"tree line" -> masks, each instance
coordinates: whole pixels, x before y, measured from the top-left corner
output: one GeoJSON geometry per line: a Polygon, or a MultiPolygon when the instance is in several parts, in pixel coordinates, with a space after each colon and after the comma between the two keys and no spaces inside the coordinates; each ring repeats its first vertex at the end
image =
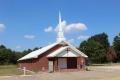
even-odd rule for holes
{"type": "Polygon", "coordinates": [[[80,50],[86,54],[86,56],[87,54],[89,58],[88,58],[89,60],[87,61],[91,61],[93,63],[99,63],[114,62],[119,62],[120,60],[120,33],[114,37],[112,45],[111,46],[108,39],[108,35],[105,33],[99,33],[101,34],[97,34],[93,36],[92,36],[88,39],[84,41],[82,41],[79,47],[79,51],[80,50]]]}
{"type": "Polygon", "coordinates": [[[40,48],[35,47],[37,48],[32,49],[28,49],[21,52],[15,51],[12,50],[7,48],[3,45],[0,45],[0,65],[4,65],[13,64],[17,64],[17,60],[22,57],[29,53],[38,49],[40,48]]]}
{"type": "MultiPolygon", "coordinates": [[[[120,33],[114,37],[112,45],[111,46],[108,39],[108,35],[105,33],[101,33],[90,37],[90,38],[86,40],[81,42],[79,47],[78,49],[87,55],[88,55],[88,61],[89,61],[93,63],[99,63],[114,62],[120,62],[120,33]]],[[[17,64],[17,60],[27,54],[38,49],[40,48],[28,49],[21,52],[15,51],[14,51],[10,49],[9,49],[3,45],[0,45],[0,65],[13,64],[17,64]]]]}

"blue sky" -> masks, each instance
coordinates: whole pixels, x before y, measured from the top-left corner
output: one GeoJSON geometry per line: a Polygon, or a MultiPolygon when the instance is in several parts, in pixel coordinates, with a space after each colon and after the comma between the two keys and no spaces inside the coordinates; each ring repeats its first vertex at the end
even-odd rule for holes
{"type": "Polygon", "coordinates": [[[65,32],[65,36],[67,40],[71,41],[75,46],[79,46],[80,42],[84,39],[88,38],[88,37],[98,33],[105,32],[109,35],[109,40],[111,44],[115,35],[117,35],[120,31],[120,0],[0,0],[0,44],[4,44],[5,45],[9,48],[20,51],[25,49],[37,47],[45,46],[56,41],[56,33],[54,30],[56,27],[58,23],[58,14],[60,10],[62,15],[62,20],[65,20],[67,26],[68,25],[75,24],[75,25],[79,23],[85,25],[83,26],[79,26],[80,29],[78,30],[73,27],[71,29],[69,32],[65,32]],[[82,29],[85,28],[87,29],[82,29]]]}

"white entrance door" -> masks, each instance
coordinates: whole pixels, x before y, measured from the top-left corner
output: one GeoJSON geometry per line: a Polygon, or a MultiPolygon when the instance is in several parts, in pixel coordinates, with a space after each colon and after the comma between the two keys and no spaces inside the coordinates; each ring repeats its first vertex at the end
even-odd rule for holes
{"type": "Polygon", "coordinates": [[[58,65],[60,69],[64,69],[67,68],[67,59],[65,58],[59,58],[58,61],[58,65]]]}
{"type": "Polygon", "coordinates": [[[53,61],[49,61],[48,66],[49,64],[49,72],[53,72],[53,61]]]}

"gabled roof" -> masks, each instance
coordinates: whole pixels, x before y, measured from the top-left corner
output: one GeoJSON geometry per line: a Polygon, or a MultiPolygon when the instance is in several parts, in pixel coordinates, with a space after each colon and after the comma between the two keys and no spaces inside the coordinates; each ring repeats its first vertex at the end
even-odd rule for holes
{"type": "Polygon", "coordinates": [[[64,50],[68,48],[68,46],[64,46],[66,47],[62,47],[58,49],[52,53],[47,56],[48,57],[54,57],[58,54],[64,50]]]}
{"type": "Polygon", "coordinates": [[[82,54],[80,55],[84,57],[88,57],[88,56],[79,50],[68,42],[65,41],[72,49],[76,51],[76,52],[82,54]]]}
{"type": "MultiPolygon", "coordinates": [[[[62,47],[58,49],[52,53],[47,56],[48,57],[58,57],[56,56],[60,54],[60,53],[68,48],[69,48],[74,51],[79,55],[77,56],[87,57],[85,54],[80,51],[77,51],[76,48],[74,48],[70,46],[66,46],[62,47]]],[[[70,57],[75,57],[71,55],[73,54],[71,54],[66,57],[72,56],[70,57]]]]}
{"type": "Polygon", "coordinates": [[[47,46],[37,50],[30,53],[19,59],[18,61],[23,60],[29,59],[36,58],[40,55],[53,47],[59,43],[54,43],[52,44],[47,46]]]}
{"type": "MultiPolygon", "coordinates": [[[[77,49],[69,43],[66,41],[60,41],[62,42],[57,42],[42,48],[32,52],[19,59],[18,61],[30,59],[34,58],[38,58],[38,56],[44,53],[55,46],[59,44],[66,44],[71,48],[82,56],[85,57],[89,57],[77,49]]],[[[66,47],[62,47],[50,54],[54,55],[58,53],[62,50],[67,48],[67,45],[66,47]]]]}

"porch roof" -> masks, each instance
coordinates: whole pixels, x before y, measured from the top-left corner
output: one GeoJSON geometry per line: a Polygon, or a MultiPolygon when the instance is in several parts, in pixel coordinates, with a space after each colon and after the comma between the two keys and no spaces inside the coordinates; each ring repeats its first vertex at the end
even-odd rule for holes
{"type": "Polygon", "coordinates": [[[69,48],[74,51],[79,55],[77,56],[76,56],[72,54],[68,53],[70,55],[64,56],[60,56],[63,57],[76,57],[80,56],[85,57],[89,57],[87,56],[83,53],[75,48],[74,48],[70,46],[65,46],[63,47],[62,47],[52,53],[47,56],[48,57],[60,57],[58,55],[63,51],[67,49],[68,48],[69,48]]]}

